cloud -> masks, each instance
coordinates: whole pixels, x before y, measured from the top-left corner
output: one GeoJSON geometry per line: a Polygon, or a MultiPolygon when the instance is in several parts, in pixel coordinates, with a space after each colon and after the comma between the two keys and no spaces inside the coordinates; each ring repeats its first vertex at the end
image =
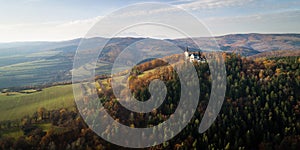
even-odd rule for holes
{"type": "Polygon", "coordinates": [[[257,14],[238,16],[220,17],[210,17],[205,19],[205,21],[212,22],[225,22],[223,21],[230,22],[249,22],[262,21],[266,22],[270,21],[274,22],[278,21],[287,20],[291,21],[300,22],[297,18],[300,18],[300,10],[291,10],[289,11],[276,12],[270,13],[257,14]]]}
{"type": "Polygon", "coordinates": [[[300,10],[289,10],[291,11],[286,11],[269,13],[257,14],[241,16],[219,17],[213,17],[207,18],[204,20],[209,28],[210,28],[210,30],[214,32],[214,35],[222,35],[230,33],[247,33],[251,32],[262,33],[300,33],[300,27],[299,29],[300,23],[300,10]]]}
{"type": "Polygon", "coordinates": [[[121,17],[129,17],[146,16],[150,14],[152,15],[155,14],[159,15],[162,13],[176,13],[178,10],[177,8],[183,9],[190,12],[197,11],[210,10],[218,8],[232,7],[236,6],[240,6],[247,5],[250,3],[256,1],[254,0],[206,0],[176,0],[169,3],[170,4],[178,8],[167,7],[161,6],[158,5],[153,7],[154,8],[150,11],[145,11],[144,9],[137,7],[130,11],[123,12],[123,13],[118,16],[121,17]]]}
{"type": "Polygon", "coordinates": [[[76,20],[71,21],[58,25],[58,27],[66,27],[80,25],[80,26],[83,25],[88,25],[86,24],[91,25],[92,25],[99,21],[99,20],[103,18],[103,16],[96,16],[98,17],[90,18],[91,19],[76,20]]]}
{"type": "Polygon", "coordinates": [[[93,18],[87,19],[68,21],[65,22],[61,21],[52,22],[36,23],[31,23],[9,24],[0,24],[0,33],[6,36],[1,36],[0,39],[1,42],[22,41],[55,41],[66,40],[81,37],[83,37],[94,24],[102,18],[102,16],[98,16],[93,18]]]}
{"type": "Polygon", "coordinates": [[[181,2],[183,3],[176,5],[180,8],[186,9],[189,10],[197,10],[210,9],[219,8],[228,7],[239,6],[246,5],[250,2],[252,2],[255,0],[221,0],[223,1],[217,0],[193,0],[195,1],[187,0],[179,0],[176,2],[181,2]]]}
{"type": "Polygon", "coordinates": [[[186,3],[194,2],[196,0],[175,0],[168,3],[175,5],[186,3]]]}

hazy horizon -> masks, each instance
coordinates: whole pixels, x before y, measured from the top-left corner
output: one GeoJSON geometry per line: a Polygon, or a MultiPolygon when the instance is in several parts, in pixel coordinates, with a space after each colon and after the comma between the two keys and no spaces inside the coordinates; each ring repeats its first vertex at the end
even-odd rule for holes
{"type": "MultiPolygon", "coordinates": [[[[31,40],[25,41],[27,40],[21,41],[16,41],[0,42],[0,44],[20,43],[43,42],[63,42],[75,40],[82,39],[91,39],[89,38],[81,37],[77,37],[75,38],[59,40],[31,40]]],[[[294,32],[288,33],[255,33],[249,32],[251,33],[232,33],[217,35],[211,37],[220,37],[230,35],[248,35],[252,34],[267,35],[300,35],[300,31],[299,33],[292,33],[294,32]]],[[[147,38],[158,39],[165,40],[172,39],[170,40],[181,39],[187,39],[185,38],[180,38],[182,37],[176,38],[163,38],[151,37],[133,36],[118,36],[113,38],[147,38]]],[[[207,36],[201,36],[199,37],[190,37],[193,38],[210,38],[207,36]]],[[[110,37],[102,37],[96,36],[98,37],[90,37],[93,38],[106,38],[108,39],[110,37]]]]}

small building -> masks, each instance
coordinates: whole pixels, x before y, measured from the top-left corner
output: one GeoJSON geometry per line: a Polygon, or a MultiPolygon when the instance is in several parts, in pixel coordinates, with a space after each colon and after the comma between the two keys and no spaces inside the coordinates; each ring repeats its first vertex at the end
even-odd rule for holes
{"type": "Polygon", "coordinates": [[[201,55],[201,52],[199,52],[199,54],[194,53],[190,53],[188,47],[187,47],[185,52],[184,53],[186,60],[191,62],[192,63],[196,61],[196,62],[200,63],[204,63],[206,62],[206,58],[205,60],[204,56],[201,55]]]}

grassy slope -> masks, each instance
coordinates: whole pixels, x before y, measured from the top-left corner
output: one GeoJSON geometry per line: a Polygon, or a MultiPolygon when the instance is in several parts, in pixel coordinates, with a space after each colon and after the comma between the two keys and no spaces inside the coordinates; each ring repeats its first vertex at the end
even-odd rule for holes
{"type": "Polygon", "coordinates": [[[73,96],[72,85],[63,85],[61,86],[55,86],[48,88],[42,90],[44,91],[28,94],[14,93],[13,95],[7,96],[4,94],[0,94],[0,121],[6,120],[10,120],[19,119],[26,115],[31,115],[35,112],[36,112],[39,107],[43,107],[47,109],[47,110],[56,109],[62,108],[75,109],[75,105],[73,96]]]}

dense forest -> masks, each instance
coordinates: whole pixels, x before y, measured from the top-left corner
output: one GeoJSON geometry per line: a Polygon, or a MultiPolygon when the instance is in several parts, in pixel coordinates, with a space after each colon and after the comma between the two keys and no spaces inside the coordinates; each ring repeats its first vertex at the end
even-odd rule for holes
{"type": "MultiPolygon", "coordinates": [[[[300,57],[293,56],[289,57],[259,58],[251,59],[234,54],[224,54],[226,61],[227,82],[226,95],[221,111],[216,120],[208,130],[202,134],[198,133],[198,127],[207,105],[210,96],[211,78],[209,67],[207,63],[193,63],[197,71],[201,90],[199,102],[197,110],[194,116],[188,125],[177,135],[171,140],[147,149],[300,149],[300,57]]],[[[65,109],[53,110],[47,110],[40,108],[36,113],[31,116],[27,116],[20,120],[10,121],[4,121],[0,123],[0,129],[3,131],[13,128],[20,128],[24,135],[17,138],[9,137],[3,137],[0,131],[0,149],[126,149],[116,145],[110,144],[95,134],[84,122],[78,112],[65,109]],[[45,125],[51,126],[45,129],[45,125]]],[[[143,101],[147,100],[151,96],[147,88],[150,80],[157,78],[162,79],[165,83],[168,89],[167,96],[164,102],[158,109],[146,114],[140,113],[134,113],[121,106],[116,100],[110,87],[109,88],[110,79],[96,79],[100,84],[105,82],[108,86],[98,91],[99,98],[110,115],[123,124],[134,127],[146,127],[156,125],[168,119],[176,109],[180,95],[180,83],[175,71],[165,63],[157,60],[152,60],[136,67],[132,70],[130,80],[130,87],[131,91],[138,100],[143,101]]]]}

